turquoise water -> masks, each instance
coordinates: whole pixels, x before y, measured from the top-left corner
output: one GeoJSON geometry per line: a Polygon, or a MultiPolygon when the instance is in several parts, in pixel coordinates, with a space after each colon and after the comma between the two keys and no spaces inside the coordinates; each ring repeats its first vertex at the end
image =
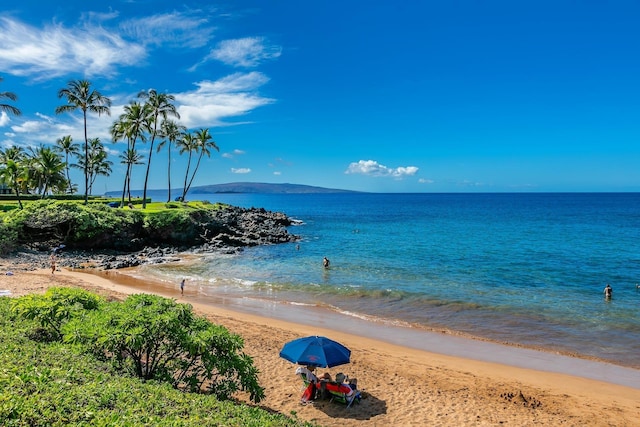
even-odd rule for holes
{"type": "Polygon", "coordinates": [[[192,195],[192,199],[204,199],[283,212],[302,222],[289,230],[302,238],[297,247],[296,243],[245,249],[241,254],[200,256],[192,263],[146,267],[142,273],[176,283],[185,275],[207,295],[289,302],[323,307],[360,318],[436,330],[445,329],[494,340],[599,358],[626,366],[640,368],[640,290],[635,287],[640,281],[640,194],[368,194],[259,195],[249,194],[192,195]],[[604,284],[611,283],[615,293],[611,302],[603,299],[604,284]],[[332,260],[329,270],[322,268],[323,255],[332,260]]]}

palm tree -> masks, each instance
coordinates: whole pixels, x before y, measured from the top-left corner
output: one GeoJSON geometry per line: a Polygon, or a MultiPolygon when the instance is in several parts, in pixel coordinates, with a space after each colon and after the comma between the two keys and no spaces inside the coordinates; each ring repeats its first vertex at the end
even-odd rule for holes
{"type": "Polygon", "coordinates": [[[184,132],[179,140],[177,140],[176,144],[179,148],[179,153],[182,154],[186,152],[188,153],[188,158],[183,187],[182,196],[180,197],[181,201],[185,201],[187,190],[187,183],[191,165],[191,161],[193,154],[197,152],[198,148],[198,145],[194,134],[188,132],[184,132]]]}
{"type": "Polygon", "coordinates": [[[157,150],[160,151],[166,143],[168,154],[168,164],[167,169],[168,175],[168,197],[167,202],[171,202],[171,157],[172,145],[176,143],[180,137],[186,130],[186,126],[179,125],[175,122],[170,120],[163,120],[159,136],[165,139],[159,142],[157,150]]]}
{"type": "MultiPolygon", "coordinates": [[[[130,171],[133,165],[138,165],[143,164],[144,157],[138,153],[135,149],[129,149],[120,155],[121,163],[126,164],[127,166],[127,170],[130,171]]],[[[124,201],[125,193],[128,193],[128,199],[131,203],[130,182],[131,176],[130,172],[126,177],[123,190],[123,194],[121,203],[121,207],[124,207],[124,201]]]]}
{"type": "Polygon", "coordinates": [[[49,147],[40,146],[36,150],[32,149],[29,162],[30,185],[38,191],[41,195],[43,199],[52,188],[58,188],[61,186],[65,187],[67,182],[64,173],[65,164],[59,154],[49,147]]]}
{"type": "Polygon", "coordinates": [[[153,150],[154,142],[159,130],[158,122],[160,118],[164,122],[169,115],[179,119],[180,117],[175,107],[172,103],[176,98],[172,95],[160,93],[151,88],[148,92],[143,91],[138,94],[138,98],[146,99],[145,108],[147,111],[147,117],[150,125],[149,130],[151,134],[151,138],[143,191],[143,203],[142,207],[146,209],[146,195],[150,168],[153,150]]]}
{"type": "Polygon", "coordinates": [[[185,189],[183,195],[183,201],[188,192],[198,169],[202,158],[205,153],[209,158],[211,154],[210,148],[212,148],[219,152],[219,148],[213,139],[212,135],[209,133],[209,129],[203,128],[195,132],[194,137],[196,145],[196,150],[199,154],[197,162],[190,180],[188,185],[185,189]]]}
{"type": "MultiPolygon", "coordinates": [[[[4,111],[17,116],[21,115],[21,111],[17,108],[13,106],[8,104],[0,103],[0,111],[4,111]]],[[[15,102],[18,98],[17,95],[11,92],[0,92],[0,100],[4,99],[8,99],[15,102]]],[[[0,83],[3,79],[0,76],[0,83]]]]}
{"type": "MultiPolygon", "coordinates": [[[[142,105],[136,102],[132,102],[124,108],[124,113],[120,115],[119,120],[112,125],[111,132],[113,141],[116,142],[120,140],[126,139],[127,143],[127,148],[121,157],[128,158],[131,152],[135,152],[135,147],[137,139],[145,140],[144,130],[146,126],[145,110],[142,105]]],[[[124,202],[127,186],[129,184],[132,171],[132,166],[140,163],[130,162],[121,162],[126,164],[127,167],[124,179],[124,186],[121,203],[121,207],[124,207],[124,202]]],[[[129,200],[130,198],[130,187],[129,189],[129,200]]]]}
{"type": "Polygon", "coordinates": [[[19,189],[25,185],[26,170],[24,162],[26,158],[25,153],[23,148],[15,145],[4,150],[4,151],[0,149],[0,172],[4,171],[2,176],[0,174],[0,181],[2,182],[8,187],[15,190],[19,199],[19,189]],[[20,169],[18,176],[22,178],[18,181],[10,179],[14,174],[16,168],[20,169]]]}
{"type": "Polygon", "coordinates": [[[18,161],[23,159],[25,154],[23,148],[18,146],[13,146],[8,148],[4,151],[0,150],[0,165],[5,164],[7,160],[11,160],[18,161]]]}
{"type": "MultiPolygon", "coordinates": [[[[107,160],[108,154],[99,138],[89,139],[89,156],[88,160],[89,162],[86,168],[89,172],[89,194],[92,194],[92,187],[98,175],[109,176],[112,171],[111,166],[113,164],[111,161],[107,160]]],[[[84,160],[80,159],[77,166],[85,170],[84,160]]]]}
{"type": "Polygon", "coordinates": [[[67,135],[56,140],[56,146],[53,147],[57,151],[65,154],[65,164],[66,174],[68,185],[68,193],[71,194],[73,193],[73,187],[70,179],[69,168],[70,170],[69,157],[70,155],[79,156],[80,152],[80,148],[78,144],[73,142],[71,135],[67,135]]]}
{"type": "Polygon", "coordinates": [[[99,115],[104,114],[110,115],[111,100],[107,97],[103,96],[100,92],[91,88],[91,82],[84,80],[77,80],[68,82],[68,87],[61,89],[58,93],[58,98],[67,98],[67,104],[57,107],[55,111],[57,115],[64,112],[69,112],[81,109],[83,113],[85,146],[84,147],[85,157],[84,162],[85,168],[84,172],[85,176],[85,204],[88,204],[89,182],[89,172],[87,168],[89,164],[88,158],[89,147],[87,131],[87,112],[93,112],[99,115]]]}
{"type": "Polygon", "coordinates": [[[91,159],[92,177],[90,183],[90,191],[92,192],[94,182],[98,175],[105,176],[110,176],[112,172],[112,164],[114,163],[108,160],[108,153],[104,149],[95,153],[91,159]]]}
{"type": "Polygon", "coordinates": [[[9,187],[14,189],[19,205],[20,209],[24,208],[23,207],[20,197],[20,188],[23,182],[26,178],[26,170],[19,162],[9,159],[4,166],[0,168],[0,180],[5,183],[9,187]]]}
{"type": "Polygon", "coordinates": [[[17,197],[20,209],[24,208],[23,207],[20,197],[20,189],[27,177],[26,170],[23,162],[25,158],[24,151],[21,147],[13,146],[3,151],[0,149],[0,181],[12,189],[13,189],[17,197]]]}

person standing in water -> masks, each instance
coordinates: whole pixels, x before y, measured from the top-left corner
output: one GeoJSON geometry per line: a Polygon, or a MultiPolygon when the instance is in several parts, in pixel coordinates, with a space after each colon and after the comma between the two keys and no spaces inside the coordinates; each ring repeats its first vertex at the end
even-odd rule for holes
{"type": "Polygon", "coordinates": [[[608,283],[604,289],[605,300],[606,299],[611,299],[612,297],[612,289],[610,285],[608,283]]]}
{"type": "Polygon", "coordinates": [[[329,268],[330,264],[330,263],[329,259],[325,256],[323,259],[323,264],[324,268],[329,268]]]}
{"type": "Polygon", "coordinates": [[[185,279],[183,278],[180,284],[181,295],[185,294],[184,293],[185,279]]]}

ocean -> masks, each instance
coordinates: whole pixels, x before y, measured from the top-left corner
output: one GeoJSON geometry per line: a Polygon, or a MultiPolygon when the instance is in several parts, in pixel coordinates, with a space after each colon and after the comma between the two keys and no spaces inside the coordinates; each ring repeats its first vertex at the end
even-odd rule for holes
{"type": "Polygon", "coordinates": [[[137,273],[178,287],[183,276],[189,280],[185,292],[258,312],[266,317],[289,310],[323,312],[325,318],[339,315],[343,323],[356,322],[415,330],[446,332],[496,342],[601,360],[625,367],[640,368],[640,265],[640,193],[389,194],[363,193],[332,194],[192,194],[189,198],[282,212],[300,222],[288,231],[301,237],[299,242],[249,248],[237,254],[192,255],[181,263],[140,267],[137,273]],[[613,287],[613,298],[605,301],[603,291],[607,282],[613,287]],[[330,268],[323,268],[322,261],[325,256],[331,261],[330,268]]]}

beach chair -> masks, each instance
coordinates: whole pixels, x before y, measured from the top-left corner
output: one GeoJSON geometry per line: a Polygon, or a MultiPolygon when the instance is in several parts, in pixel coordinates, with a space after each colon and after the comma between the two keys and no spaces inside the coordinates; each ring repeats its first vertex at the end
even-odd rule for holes
{"type": "Polygon", "coordinates": [[[349,409],[354,402],[359,403],[362,398],[361,392],[356,389],[352,389],[350,385],[345,383],[332,382],[326,381],[322,381],[322,387],[329,393],[331,397],[330,401],[346,404],[349,409]]]}
{"type": "Polygon", "coordinates": [[[296,375],[300,377],[304,384],[303,389],[303,393],[301,397],[301,402],[305,403],[311,400],[315,400],[316,389],[316,385],[315,381],[316,379],[315,375],[311,372],[305,367],[299,367],[296,371],[296,375]]]}

